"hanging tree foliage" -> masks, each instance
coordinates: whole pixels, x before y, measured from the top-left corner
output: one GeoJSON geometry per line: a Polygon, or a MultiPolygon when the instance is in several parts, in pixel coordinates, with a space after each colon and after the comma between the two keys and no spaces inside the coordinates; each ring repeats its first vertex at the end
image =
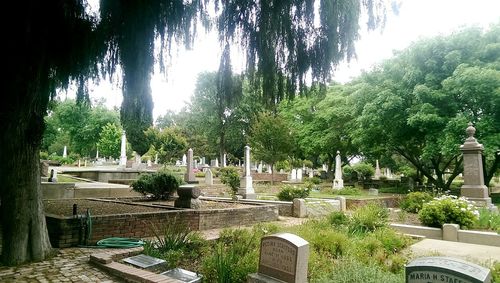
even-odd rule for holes
{"type": "MultiPolygon", "coordinates": [[[[121,112],[123,126],[134,149],[141,155],[147,150],[143,131],[152,124],[151,113],[152,108],[151,91],[149,85],[157,50],[160,67],[164,71],[163,50],[169,50],[174,38],[189,45],[195,33],[197,20],[207,23],[206,7],[210,0],[100,0],[99,13],[94,13],[86,0],[62,0],[48,1],[28,0],[9,3],[9,15],[2,18],[6,33],[5,82],[7,98],[0,106],[0,119],[2,126],[0,137],[0,177],[3,181],[0,191],[0,209],[2,232],[2,263],[14,265],[33,260],[43,260],[51,251],[43,210],[38,170],[40,145],[48,102],[54,95],[57,88],[67,86],[70,81],[78,81],[78,99],[87,97],[85,82],[90,78],[96,78],[100,71],[111,76],[120,64],[123,74],[123,89],[124,97],[121,112]],[[160,46],[155,46],[155,38],[159,38],[160,46]]],[[[358,19],[363,5],[366,9],[371,27],[380,21],[380,0],[298,1],[214,0],[218,11],[217,27],[224,45],[230,41],[237,42],[246,50],[249,71],[256,85],[260,84],[263,96],[269,103],[277,101],[303,87],[307,71],[312,69],[312,79],[326,81],[333,66],[343,58],[353,56],[353,44],[358,35],[358,19]],[[319,3],[319,14],[315,15],[315,2],[319,3]]]]}

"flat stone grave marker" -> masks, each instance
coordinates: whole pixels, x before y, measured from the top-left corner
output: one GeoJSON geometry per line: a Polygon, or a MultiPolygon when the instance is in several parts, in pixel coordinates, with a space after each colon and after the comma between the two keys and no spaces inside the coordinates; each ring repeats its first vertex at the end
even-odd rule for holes
{"type": "Polygon", "coordinates": [[[414,260],[407,265],[405,269],[406,283],[471,283],[491,283],[492,281],[491,271],[487,268],[459,259],[447,257],[423,257],[414,260]]]}
{"type": "Polygon", "coordinates": [[[307,282],[307,271],[309,251],[309,243],[300,237],[296,235],[288,233],[279,233],[261,238],[261,244],[258,274],[250,274],[249,282],[263,282],[256,279],[258,278],[262,280],[262,275],[273,278],[271,280],[264,280],[264,282],[276,282],[272,280],[275,279],[290,283],[302,283],[307,282]],[[253,276],[256,280],[252,281],[253,276]]]}
{"type": "Polygon", "coordinates": [[[162,268],[166,267],[166,262],[165,260],[149,256],[142,254],[130,257],[124,259],[124,261],[133,265],[150,271],[159,270],[162,268]]]}
{"type": "Polygon", "coordinates": [[[160,274],[165,275],[178,280],[188,283],[197,283],[201,282],[202,278],[202,276],[190,271],[182,269],[183,268],[175,268],[162,273],[160,274]]]}

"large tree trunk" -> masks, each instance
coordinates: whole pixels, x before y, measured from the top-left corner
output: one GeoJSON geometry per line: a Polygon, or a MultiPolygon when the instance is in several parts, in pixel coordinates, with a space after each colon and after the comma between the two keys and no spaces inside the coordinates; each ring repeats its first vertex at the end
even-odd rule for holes
{"type": "Polygon", "coordinates": [[[0,167],[3,185],[0,210],[2,217],[2,262],[7,265],[17,265],[26,262],[43,260],[51,251],[42,202],[39,167],[39,147],[32,144],[27,136],[10,136],[13,142],[7,143],[2,142],[2,161],[0,167]]]}
{"type": "Polygon", "coordinates": [[[2,132],[0,136],[0,179],[3,183],[0,187],[0,211],[2,231],[2,250],[1,261],[7,265],[17,265],[25,262],[42,260],[47,257],[52,250],[49,240],[43,207],[40,183],[39,161],[39,151],[43,128],[43,117],[47,109],[48,93],[43,80],[35,74],[43,74],[43,63],[39,67],[16,72],[16,77],[11,80],[7,90],[11,100],[0,105],[0,118],[2,122],[2,132]]]}

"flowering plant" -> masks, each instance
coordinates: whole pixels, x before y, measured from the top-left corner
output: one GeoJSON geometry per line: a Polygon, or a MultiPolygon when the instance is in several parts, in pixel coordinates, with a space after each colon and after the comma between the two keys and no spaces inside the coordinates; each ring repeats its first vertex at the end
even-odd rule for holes
{"type": "Polygon", "coordinates": [[[423,206],[419,213],[419,220],[425,225],[433,227],[442,227],[443,224],[448,223],[453,223],[458,224],[463,228],[467,228],[473,226],[474,222],[478,219],[479,213],[478,209],[469,201],[463,197],[458,198],[453,195],[442,195],[423,205],[423,206]]]}

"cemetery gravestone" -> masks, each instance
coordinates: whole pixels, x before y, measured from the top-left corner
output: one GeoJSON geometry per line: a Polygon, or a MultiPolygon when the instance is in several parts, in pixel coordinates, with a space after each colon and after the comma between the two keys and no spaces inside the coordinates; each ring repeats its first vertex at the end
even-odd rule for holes
{"type": "Polygon", "coordinates": [[[205,181],[206,185],[211,185],[209,186],[213,185],[213,176],[212,171],[208,168],[205,172],[205,181]]]}
{"type": "Polygon", "coordinates": [[[187,161],[185,178],[185,182],[188,183],[197,183],[196,180],[193,170],[193,151],[191,148],[188,150],[187,161]]]}
{"type": "Polygon", "coordinates": [[[381,175],[381,171],[380,169],[379,162],[380,161],[376,160],[376,165],[374,179],[378,179],[376,180],[380,179],[381,175]]]}
{"type": "Polygon", "coordinates": [[[138,255],[126,258],[123,261],[146,270],[153,271],[158,271],[167,266],[167,264],[165,260],[149,256],[143,254],[139,254],[141,255],[138,255]]]}
{"type": "Polygon", "coordinates": [[[126,146],[126,135],[125,131],[122,131],[121,144],[121,149],[120,160],[119,165],[123,167],[126,167],[127,163],[126,146]]]}
{"type": "Polygon", "coordinates": [[[299,168],[296,172],[296,176],[297,182],[301,182],[302,181],[303,171],[303,170],[299,168]]]}
{"type": "Polygon", "coordinates": [[[244,199],[255,199],[256,195],[253,186],[253,181],[252,179],[250,169],[251,171],[250,164],[250,148],[247,144],[247,146],[245,146],[245,176],[243,176],[240,180],[240,189],[238,190],[238,194],[242,195],[244,199]]]}
{"type": "Polygon", "coordinates": [[[288,233],[280,233],[268,236],[262,238],[261,243],[258,274],[249,274],[248,282],[278,282],[296,283],[302,283],[307,282],[307,272],[309,252],[309,243],[300,237],[296,235],[288,233]]]}
{"type": "Polygon", "coordinates": [[[488,188],[484,183],[484,177],[482,158],[482,153],[484,149],[483,145],[478,143],[476,138],[474,136],[476,130],[470,122],[466,130],[468,137],[465,142],[465,143],[459,147],[463,154],[463,161],[464,173],[463,175],[464,183],[461,189],[461,195],[464,196],[470,200],[475,201],[484,206],[492,206],[491,199],[488,193],[488,188]]]}
{"type": "Polygon", "coordinates": [[[335,177],[333,183],[333,189],[341,189],[344,187],[343,184],[342,174],[341,161],[340,153],[338,150],[337,153],[335,163],[335,177]]]}
{"type": "Polygon", "coordinates": [[[406,283],[458,283],[491,283],[492,281],[491,271],[488,269],[475,264],[458,259],[447,257],[424,257],[413,260],[405,268],[406,283]]]}

